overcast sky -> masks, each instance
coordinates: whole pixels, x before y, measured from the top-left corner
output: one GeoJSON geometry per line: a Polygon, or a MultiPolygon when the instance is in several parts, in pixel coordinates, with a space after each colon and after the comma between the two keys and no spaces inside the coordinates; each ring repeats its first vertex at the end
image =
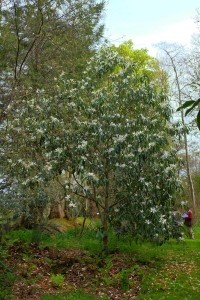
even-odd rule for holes
{"type": "Polygon", "coordinates": [[[107,0],[105,18],[106,32],[106,36],[111,42],[116,44],[132,38],[135,48],[148,48],[150,55],[156,55],[156,51],[153,45],[162,41],[169,42],[176,42],[188,46],[191,40],[191,35],[195,32],[196,28],[194,20],[196,13],[196,9],[200,7],[200,0],[107,0]]]}

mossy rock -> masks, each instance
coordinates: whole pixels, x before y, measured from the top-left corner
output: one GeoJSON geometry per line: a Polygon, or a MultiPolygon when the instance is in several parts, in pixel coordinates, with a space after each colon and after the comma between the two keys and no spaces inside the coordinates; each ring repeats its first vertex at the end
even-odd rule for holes
{"type": "Polygon", "coordinates": [[[50,219],[47,224],[46,227],[47,231],[49,227],[49,229],[52,229],[52,227],[55,231],[60,232],[65,232],[69,229],[74,227],[74,222],[72,220],[68,220],[63,218],[53,218],[55,219],[50,219]]]}
{"type": "Polygon", "coordinates": [[[68,220],[64,218],[58,218],[50,219],[45,227],[45,231],[46,231],[53,234],[57,232],[61,232],[61,233],[65,232],[69,229],[71,228],[75,228],[83,226],[83,222],[85,228],[93,228],[93,229],[97,227],[97,222],[99,222],[99,220],[86,218],[86,219],[83,217],[79,217],[72,219],[68,220]]]}

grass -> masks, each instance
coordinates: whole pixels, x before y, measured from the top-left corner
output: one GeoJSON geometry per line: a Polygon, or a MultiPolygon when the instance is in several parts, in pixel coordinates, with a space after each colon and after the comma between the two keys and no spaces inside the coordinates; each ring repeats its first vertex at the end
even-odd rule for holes
{"type": "MultiPolygon", "coordinates": [[[[149,243],[139,244],[134,243],[130,244],[123,240],[119,239],[111,233],[109,244],[111,252],[109,256],[105,258],[100,255],[102,246],[98,232],[90,228],[85,228],[83,237],[79,238],[79,231],[70,229],[65,233],[49,236],[42,234],[40,238],[40,249],[52,248],[66,251],[71,250],[86,250],[88,254],[88,258],[80,258],[80,263],[77,268],[84,268],[89,266],[94,272],[98,271],[98,276],[91,279],[87,288],[83,289],[64,291],[63,288],[66,273],[51,275],[50,282],[57,287],[56,295],[46,294],[39,299],[43,300],[63,300],[67,299],[76,300],[110,299],[107,291],[120,291],[123,299],[130,299],[127,295],[130,290],[137,290],[136,300],[177,300],[181,299],[186,300],[190,299],[195,300],[200,299],[200,226],[194,227],[195,236],[194,240],[185,239],[187,240],[178,243],[172,240],[161,246],[153,245],[149,243]],[[94,291],[97,287],[101,293],[101,297],[95,298],[94,291]]],[[[32,230],[19,230],[11,232],[6,238],[8,245],[12,245],[17,241],[22,243],[24,246],[23,258],[27,264],[29,260],[27,249],[32,241],[32,230]]],[[[10,292],[9,288],[13,285],[13,274],[2,260],[0,267],[0,283],[3,277],[7,279],[5,287],[0,289],[0,299],[9,299],[10,292]]],[[[6,258],[6,250],[4,249],[4,255],[6,258]]]]}
{"type": "Polygon", "coordinates": [[[46,295],[42,296],[41,300],[95,300],[96,298],[90,295],[85,294],[83,291],[79,290],[78,291],[71,293],[59,295],[46,295]]]}

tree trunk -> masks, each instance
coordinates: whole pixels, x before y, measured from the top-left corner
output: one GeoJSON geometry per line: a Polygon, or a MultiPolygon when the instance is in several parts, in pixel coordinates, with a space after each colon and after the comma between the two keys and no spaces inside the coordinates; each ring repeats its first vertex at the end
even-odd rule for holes
{"type": "Polygon", "coordinates": [[[109,187],[108,172],[106,172],[106,176],[107,182],[106,180],[105,195],[104,211],[103,214],[103,251],[105,254],[106,256],[108,253],[108,216],[109,200],[109,187]]]}

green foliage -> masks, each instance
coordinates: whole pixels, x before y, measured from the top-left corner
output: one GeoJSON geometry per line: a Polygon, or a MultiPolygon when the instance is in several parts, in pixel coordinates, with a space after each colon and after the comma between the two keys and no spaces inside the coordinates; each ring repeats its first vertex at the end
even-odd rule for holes
{"type": "Polygon", "coordinates": [[[11,292],[11,288],[15,280],[15,275],[12,271],[3,260],[4,256],[6,256],[2,247],[0,247],[1,254],[0,263],[0,300],[6,300],[10,299],[12,291],[11,292]]]}
{"type": "Polygon", "coordinates": [[[13,241],[21,241],[25,243],[31,243],[32,239],[32,230],[25,229],[21,229],[19,230],[14,230],[9,233],[9,238],[13,241]]]}
{"type": "Polygon", "coordinates": [[[50,281],[53,287],[60,288],[61,288],[64,282],[64,276],[61,274],[52,274],[50,278],[50,281]]]}
{"type": "MultiPolygon", "coordinates": [[[[191,100],[187,101],[176,110],[178,111],[182,110],[186,108],[187,108],[186,113],[185,111],[185,116],[186,116],[194,110],[195,110],[195,108],[199,106],[200,100],[200,98],[196,100],[191,100]]],[[[200,110],[197,114],[196,121],[197,125],[200,131],[200,110]]]]}
{"type": "MultiPolygon", "coordinates": [[[[110,221],[113,225],[129,220],[128,231],[132,233],[132,238],[150,239],[161,238],[163,242],[172,237],[173,220],[170,211],[175,199],[176,192],[180,187],[177,171],[177,162],[176,150],[171,148],[176,131],[170,123],[171,113],[166,93],[160,87],[153,76],[154,70],[149,73],[149,61],[154,61],[143,51],[138,59],[139,52],[135,53],[130,46],[122,46],[123,56],[111,47],[102,48],[88,63],[81,80],[69,80],[63,75],[61,75],[56,97],[44,97],[42,92],[36,93],[35,98],[23,101],[23,108],[12,118],[15,107],[10,106],[6,129],[2,128],[4,139],[4,147],[3,158],[6,162],[5,171],[21,189],[26,195],[42,194],[54,184],[58,178],[61,188],[61,199],[65,198],[69,206],[79,210],[83,205],[82,199],[86,199],[95,203],[101,214],[104,229],[103,236],[107,235],[107,225],[110,221]]],[[[42,212],[42,204],[39,200],[36,205],[29,197],[25,203],[31,213],[35,209],[42,212]]]]}
{"type": "MultiPolygon", "coordinates": [[[[1,121],[0,130],[5,126],[6,118],[9,114],[10,104],[13,108],[13,117],[16,111],[20,112],[29,100],[40,90],[42,95],[51,96],[57,94],[57,85],[61,74],[65,74],[66,78],[79,78],[85,68],[88,59],[92,56],[101,40],[103,35],[104,27],[102,20],[102,15],[104,8],[104,1],[88,0],[78,0],[74,1],[66,0],[54,1],[54,3],[44,0],[37,1],[21,0],[12,2],[6,0],[1,3],[0,16],[1,27],[0,44],[0,123],[1,121]]],[[[41,193],[45,194],[47,191],[43,189],[40,191],[31,190],[24,192],[14,181],[13,175],[5,172],[3,167],[7,162],[1,156],[0,177],[0,207],[4,206],[8,207],[12,205],[16,213],[21,212],[38,223],[38,219],[43,216],[38,215],[43,208],[44,201],[47,196],[41,199],[41,193]],[[28,201],[32,202],[31,208],[27,203],[28,201]],[[32,215],[29,214],[30,210],[32,215]]],[[[29,153],[31,147],[38,147],[35,143],[31,144],[28,140],[26,147],[29,153]]],[[[19,140],[16,144],[17,149],[19,140]]]]}
{"type": "Polygon", "coordinates": [[[12,92],[12,84],[15,90],[12,96],[25,96],[29,95],[38,89],[43,89],[44,93],[54,94],[57,79],[63,71],[70,77],[78,77],[86,62],[100,41],[102,37],[104,27],[101,21],[104,5],[104,1],[96,1],[90,0],[86,1],[82,0],[75,1],[63,0],[55,2],[54,5],[45,0],[39,1],[19,1],[12,3],[6,0],[2,2],[0,14],[1,22],[1,47],[0,51],[1,63],[1,81],[0,85],[3,103],[8,106],[6,95],[12,92]]]}

